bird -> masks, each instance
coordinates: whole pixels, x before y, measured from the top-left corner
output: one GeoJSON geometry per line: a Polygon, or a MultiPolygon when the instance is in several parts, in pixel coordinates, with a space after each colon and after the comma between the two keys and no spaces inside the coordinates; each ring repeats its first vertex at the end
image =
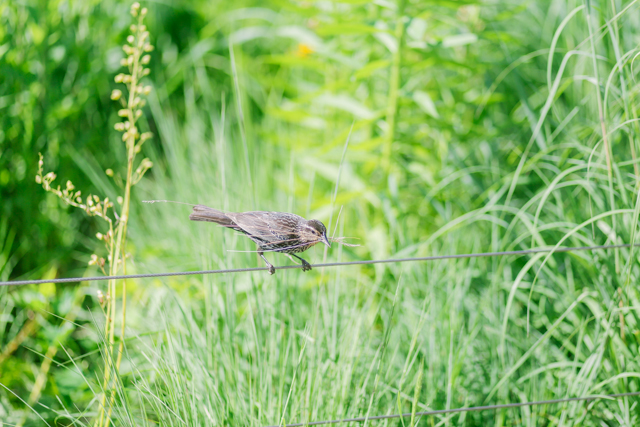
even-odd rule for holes
{"type": "Polygon", "coordinates": [[[255,211],[243,212],[225,212],[203,205],[194,205],[193,210],[188,219],[194,221],[203,221],[212,222],[245,234],[258,245],[258,253],[266,264],[271,275],[275,274],[275,267],[264,257],[264,252],[278,252],[286,254],[293,260],[292,256],[302,261],[302,270],[307,271],[313,269],[307,261],[295,254],[303,252],[318,243],[325,243],[330,249],[331,245],[327,236],[326,229],[322,222],[314,219],[308,220],[298,215],[284,212],[255,211]]]}

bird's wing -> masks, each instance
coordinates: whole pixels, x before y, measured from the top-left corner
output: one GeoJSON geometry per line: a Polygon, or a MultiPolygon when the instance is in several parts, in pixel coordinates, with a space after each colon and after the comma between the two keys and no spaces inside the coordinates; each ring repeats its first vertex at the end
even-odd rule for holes
{"type": "Polygon", "coordinates": [[[298,219],[296,215],[284,213],[257,211],[252,212],[236,213],[228,213],[227,216],[233,220],[245,233],[266,243],[295,239],[296,235],[296,226],[298,219]]]}

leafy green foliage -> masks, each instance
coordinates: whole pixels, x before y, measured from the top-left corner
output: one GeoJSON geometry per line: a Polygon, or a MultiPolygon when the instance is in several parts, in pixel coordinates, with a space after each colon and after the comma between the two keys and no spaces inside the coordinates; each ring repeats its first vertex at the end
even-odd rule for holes
{"type": "MultiPolygon", "coordinates": [[[[149,98],[149,127],[157,137],[141,148],[154,165],[133,194],[129,223],[130,273],[253,266],[258,262],[256,254],[227,252],[255,250],[243,237],[209,225],[188,222],[188,207],[170,204],[143,204],[141,200],[160,199],[207,204],[225,210],[284,210],[320,219],[340,236],[358,237],[361,247],[332,248],[325,257],[340,260],[522,249],[557,245],[576,246],[637,241],[638,202],[636,72],[638,13],[632,2],[586,3],[539,2],[516,4],[471,2],[277,2],[195,2],[186,7],[149,4],[149,30],[159,52],[150,64],[155,88],[149,98]],[[333,196],[339,169],[341,177],[335,202],[333,196]],[[344,164],[340,159],[351,131],[344,164]]],[[[116,386],[115,425],[265,425],[387,413],[634,391],[639,390],[637,249],[543,255],[298,271],[278,271],[274,277],[250,273],[128,282],[129,296],[125,354],[116,386]]],[[[104,177],[123,147],[112,127],[118,111],[106,105],[114,72],[107,67],[124,34],[128,5],[101,3],[84,9],[37,11],[12,3],[2,17],[24,33],[1,59],[10,99],[38,78],[58,82],[51,91],[22,94],[19,120],[3,117],[2,163],[13,165],[1,197],[12,201],[6,212],[38,211],[21,196],[33,191],[38,149],[55,161],[66,162],[75,184],[83,179],[114,200],[118,183],[104,177]],[[49,64],[51,45],[26,42],[31,20],[58,29],[67,61],[78,61],[77,78],[95,82],[76,89],[95,91],[73,103],[73,114],[26,133],[41,107],[39,95],[53,105],[75,92],[50,71],[33,74],[13,57],[24,55],[49,64]],[[71,37],[85,22],[94,24],[86,40],[71,37]],[[20,149],[27,177],[19,181],[15,157],[20,149]],[[93,60],[80,62],[82,45],[93,60]]],[[[37,421],[89,424],[101,392],[102,315],[96,296],[103,285],[93,283],[76,291],[88,297],[80,304],[76,327],[57,354],[41,402],[32,412],[15,395],[25,399],[61,320],[48,313],[65,316],[64,288],[27,288],[0,295],[0,349],[7,348],[35,313],[39,326],[0,366],[0,383],[15,393],[0,390],[0,407],[9,421],[37,421]]],[[[636,425],[639,414],[635,398],[414,419],[417,425],[636,425]]],[[[28,224],[43,223],[42,236],[61,240],[69,228],[80,229],[66,242],[89,261],[93,221],[47,233],[64,213],[53,205],[35,220],[23,215],[3,229],[4,241],[20,241],[28,224]]],[[[11,276],[45,274],[38,268],[58,256],[64,274],[75,268],[67,252],[42,251],[42,259],[17,265],[11,276]]],[[[4,260],[24,249],[13,243],[2,246],[4,260]]],[[[310,251],[310,262],[322,261],[326,253],[310,251]]],[[[47,247],[36,234],[28,244],[47,247]]],[[[289,262],[283,256],[271,254],[275,264],[289,262]]]]}

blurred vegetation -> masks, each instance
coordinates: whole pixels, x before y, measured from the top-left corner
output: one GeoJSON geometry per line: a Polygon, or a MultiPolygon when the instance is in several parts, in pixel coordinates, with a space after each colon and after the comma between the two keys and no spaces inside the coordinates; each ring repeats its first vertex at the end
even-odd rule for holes
{"type": "MultiPolygon", "coordinates": [[[[636,242],[638,214],[638,104],[637,63],[640,16],[636,2],[453,2],[449,1],[305,2],[272,1],[150,3],[148,25],[156,51],[150,65],[153,91],[144,119],[157,137],[142,148],[155,166],[134,190],[128,232],[129,273],[260,266],[256,254],[227,252],[254,248],[240,236],[188,221],[187,206],[140,203],[151,198],[201,203],[227,210],[283,210],[322,220],[333,230],[342,206],[337,235],[358,237],[362,247],[309,251],[309,261],[344,260],[523,249],[544,246],[636,242]],[[339,169],[341,177],[335,202],[333,196],[339,169]]],[[[391,413],[635,391],[639,390],[638,251],[625,250],[514,257],[302,271],[278,271],[274,277],[254,273],[127,282],[129,303],[123,365],[117,377],[113,425],[267,425],[391,413]]],[[[92,236],[105,231],[97,221],[65,206],[34,182],[39,151],[60,179],[116,201],[126,169],[124,144],[114,128],[118,107],[109,99],[128,29],[130,3],[109,1],[1,3],[0,11],[0,280],[101,274],[86,263],[103,249],[92,236]]],[[[90,425],[103,395],[104,315],[97,296],[105,284],[0,288],[0,420],[9,424],[90,425]]],[[[639,416],[636,398],[419,418],[419,425],[637,425],[639,416]]],[[[290,262],[279,254],[270,255],[276,265],[290,262]]]]}

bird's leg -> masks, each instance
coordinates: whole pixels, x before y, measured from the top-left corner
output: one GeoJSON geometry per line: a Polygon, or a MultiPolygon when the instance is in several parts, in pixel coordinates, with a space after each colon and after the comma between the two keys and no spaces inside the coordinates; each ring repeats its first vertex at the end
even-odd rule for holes
{"type": "Polygon", "coordinates": [[[270,263],[268,261],[263,254],[264,253],[259,251],[258,253],[262,258],[265,262],[269,270],[268,270],[271,275],[273,275],[275,272],[275,267],[270,263]]]}
{"type": "Polygon", "coordinates": [[[289,254],[299,259],[302,263],[302,269],[303,271],[307,271],[312,269],[312,266],[305,260],[298,256],[294,254],[289,254]]]}

